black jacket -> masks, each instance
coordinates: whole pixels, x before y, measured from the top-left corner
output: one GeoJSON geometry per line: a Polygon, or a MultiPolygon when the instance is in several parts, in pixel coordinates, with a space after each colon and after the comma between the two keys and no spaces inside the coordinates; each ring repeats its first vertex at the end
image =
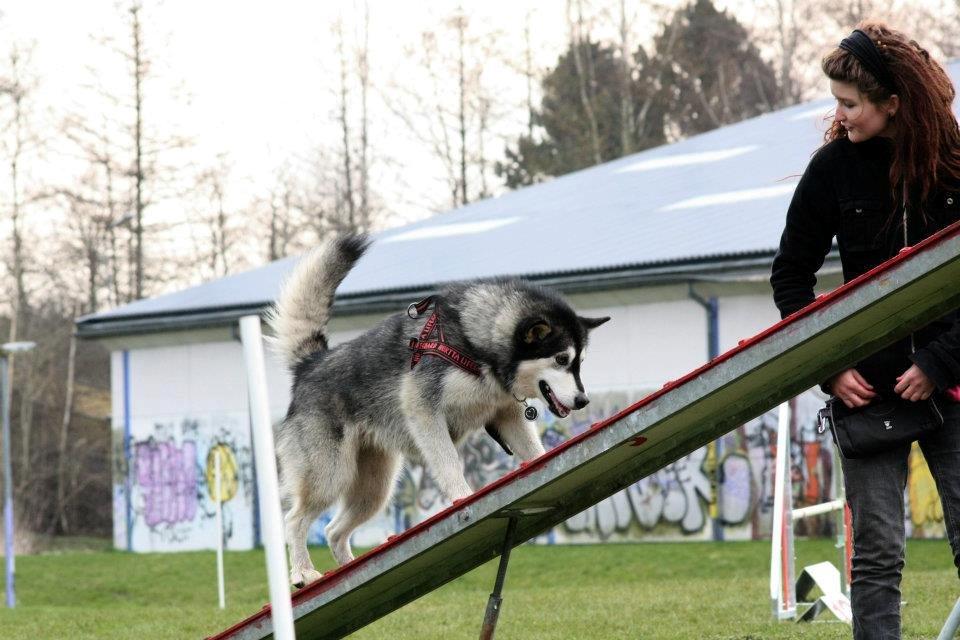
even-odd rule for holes
{"type": "MultiPolygon", "coordinates": [[[[856,145],[843,138],[827,144],[814,155],[798,185],[788,210],[785,228],[773,264],[771,279],[775,302],[783,318],[813,302],[817,271],[821,266],[836,236],[845,283],[895,255],[904,245],[901,201],[895,198],[888,179],[893,146],[889,139],[876,137],[856,145]]],[[[900,341],[856,364],[855,368],[876,388],[888,391],[912,361],[942,390],[960,384],[960,312],[954,312],[915,332],[916,353],[911,355],[909,338],[900,341]]],[[[908,209],[909,244],[915,244],[960,218],[960,189],[941,189],[929,196],[925,203],[908,209]]]]}

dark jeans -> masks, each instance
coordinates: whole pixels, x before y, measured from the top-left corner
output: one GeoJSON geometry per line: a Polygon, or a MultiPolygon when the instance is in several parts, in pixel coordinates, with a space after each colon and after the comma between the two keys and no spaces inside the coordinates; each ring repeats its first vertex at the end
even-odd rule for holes
{"type": "MultiPolygon", "coordinates": [[[[904,501],[910,445],[904,446],[863,459],[842,460],[847,502],[852,512],[853,546],[851,597],[853,616],[853,633],[855,640],[899,640],[901,636],[900,604],[901,600],[900,586],[902,569],[904,565],[905,525],[904,501]]],[[[953,552],[955,565],[960,569],[960,536],[957,531],[960,520],[960,405],[941,402],[945,423],[942,428],[920,440],[919,444],[934,478],[943,506],[947,535],[953,552]]]]}

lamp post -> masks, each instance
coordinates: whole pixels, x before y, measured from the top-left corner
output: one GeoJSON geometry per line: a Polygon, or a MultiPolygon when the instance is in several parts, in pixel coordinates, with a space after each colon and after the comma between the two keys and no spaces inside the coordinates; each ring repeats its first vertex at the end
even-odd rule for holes
{"type": "Polygon", "coordinates": [[[0,345],[0,393],[2,393],[2,443],[4,482],[4,521],[5,543],[6,587],[6,606],[11,609],[15,606],[14,577],[14,550],[13,546],[14,532],[12,482],[10,435],[10,420],[11,384],[8,378],[9,365],[8,358],[13,353],[29,351],[36,346],[34,342],[11,342],[0,345]]]}

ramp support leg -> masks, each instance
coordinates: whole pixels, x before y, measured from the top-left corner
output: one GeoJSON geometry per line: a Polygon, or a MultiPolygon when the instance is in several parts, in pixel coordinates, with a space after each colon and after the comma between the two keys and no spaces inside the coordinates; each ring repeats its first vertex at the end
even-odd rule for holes
{"type": "Polygon", "coordinates": [[[958,599],[939,635],[938,636],[938,640],[953,640],[960,625],[960,599],[958,599]]]}
{"type": "Polygon", "coordinates": [[[509,518],[503,549],[500,558],[494,589],[489,598],[480,635],[480,640],[493,640],[502,602],[501,595],[517,524],[517,516],[509,518]]]}

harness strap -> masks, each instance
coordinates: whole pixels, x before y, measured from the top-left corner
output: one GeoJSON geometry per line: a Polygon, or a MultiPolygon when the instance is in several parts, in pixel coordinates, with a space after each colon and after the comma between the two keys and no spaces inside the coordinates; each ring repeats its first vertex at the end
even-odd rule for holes
{"type": "MultiPolygon", "coordinates": [[[[409,347],[413,353],[411,360],[411,369],[415,368],[424,354],[439,357],[473,375],[482,376],[482,371],[480,365],[468,355],[446,342],[443,330],[440,321],[439,309],[435,309],[422,329],[418,338],[410,338],[409,347]]],[[[415,318],[427,310],[434,301],[433,297],[429,297],[420,302],[412,304],[408,307],[408,316],[415,318]]]]}

